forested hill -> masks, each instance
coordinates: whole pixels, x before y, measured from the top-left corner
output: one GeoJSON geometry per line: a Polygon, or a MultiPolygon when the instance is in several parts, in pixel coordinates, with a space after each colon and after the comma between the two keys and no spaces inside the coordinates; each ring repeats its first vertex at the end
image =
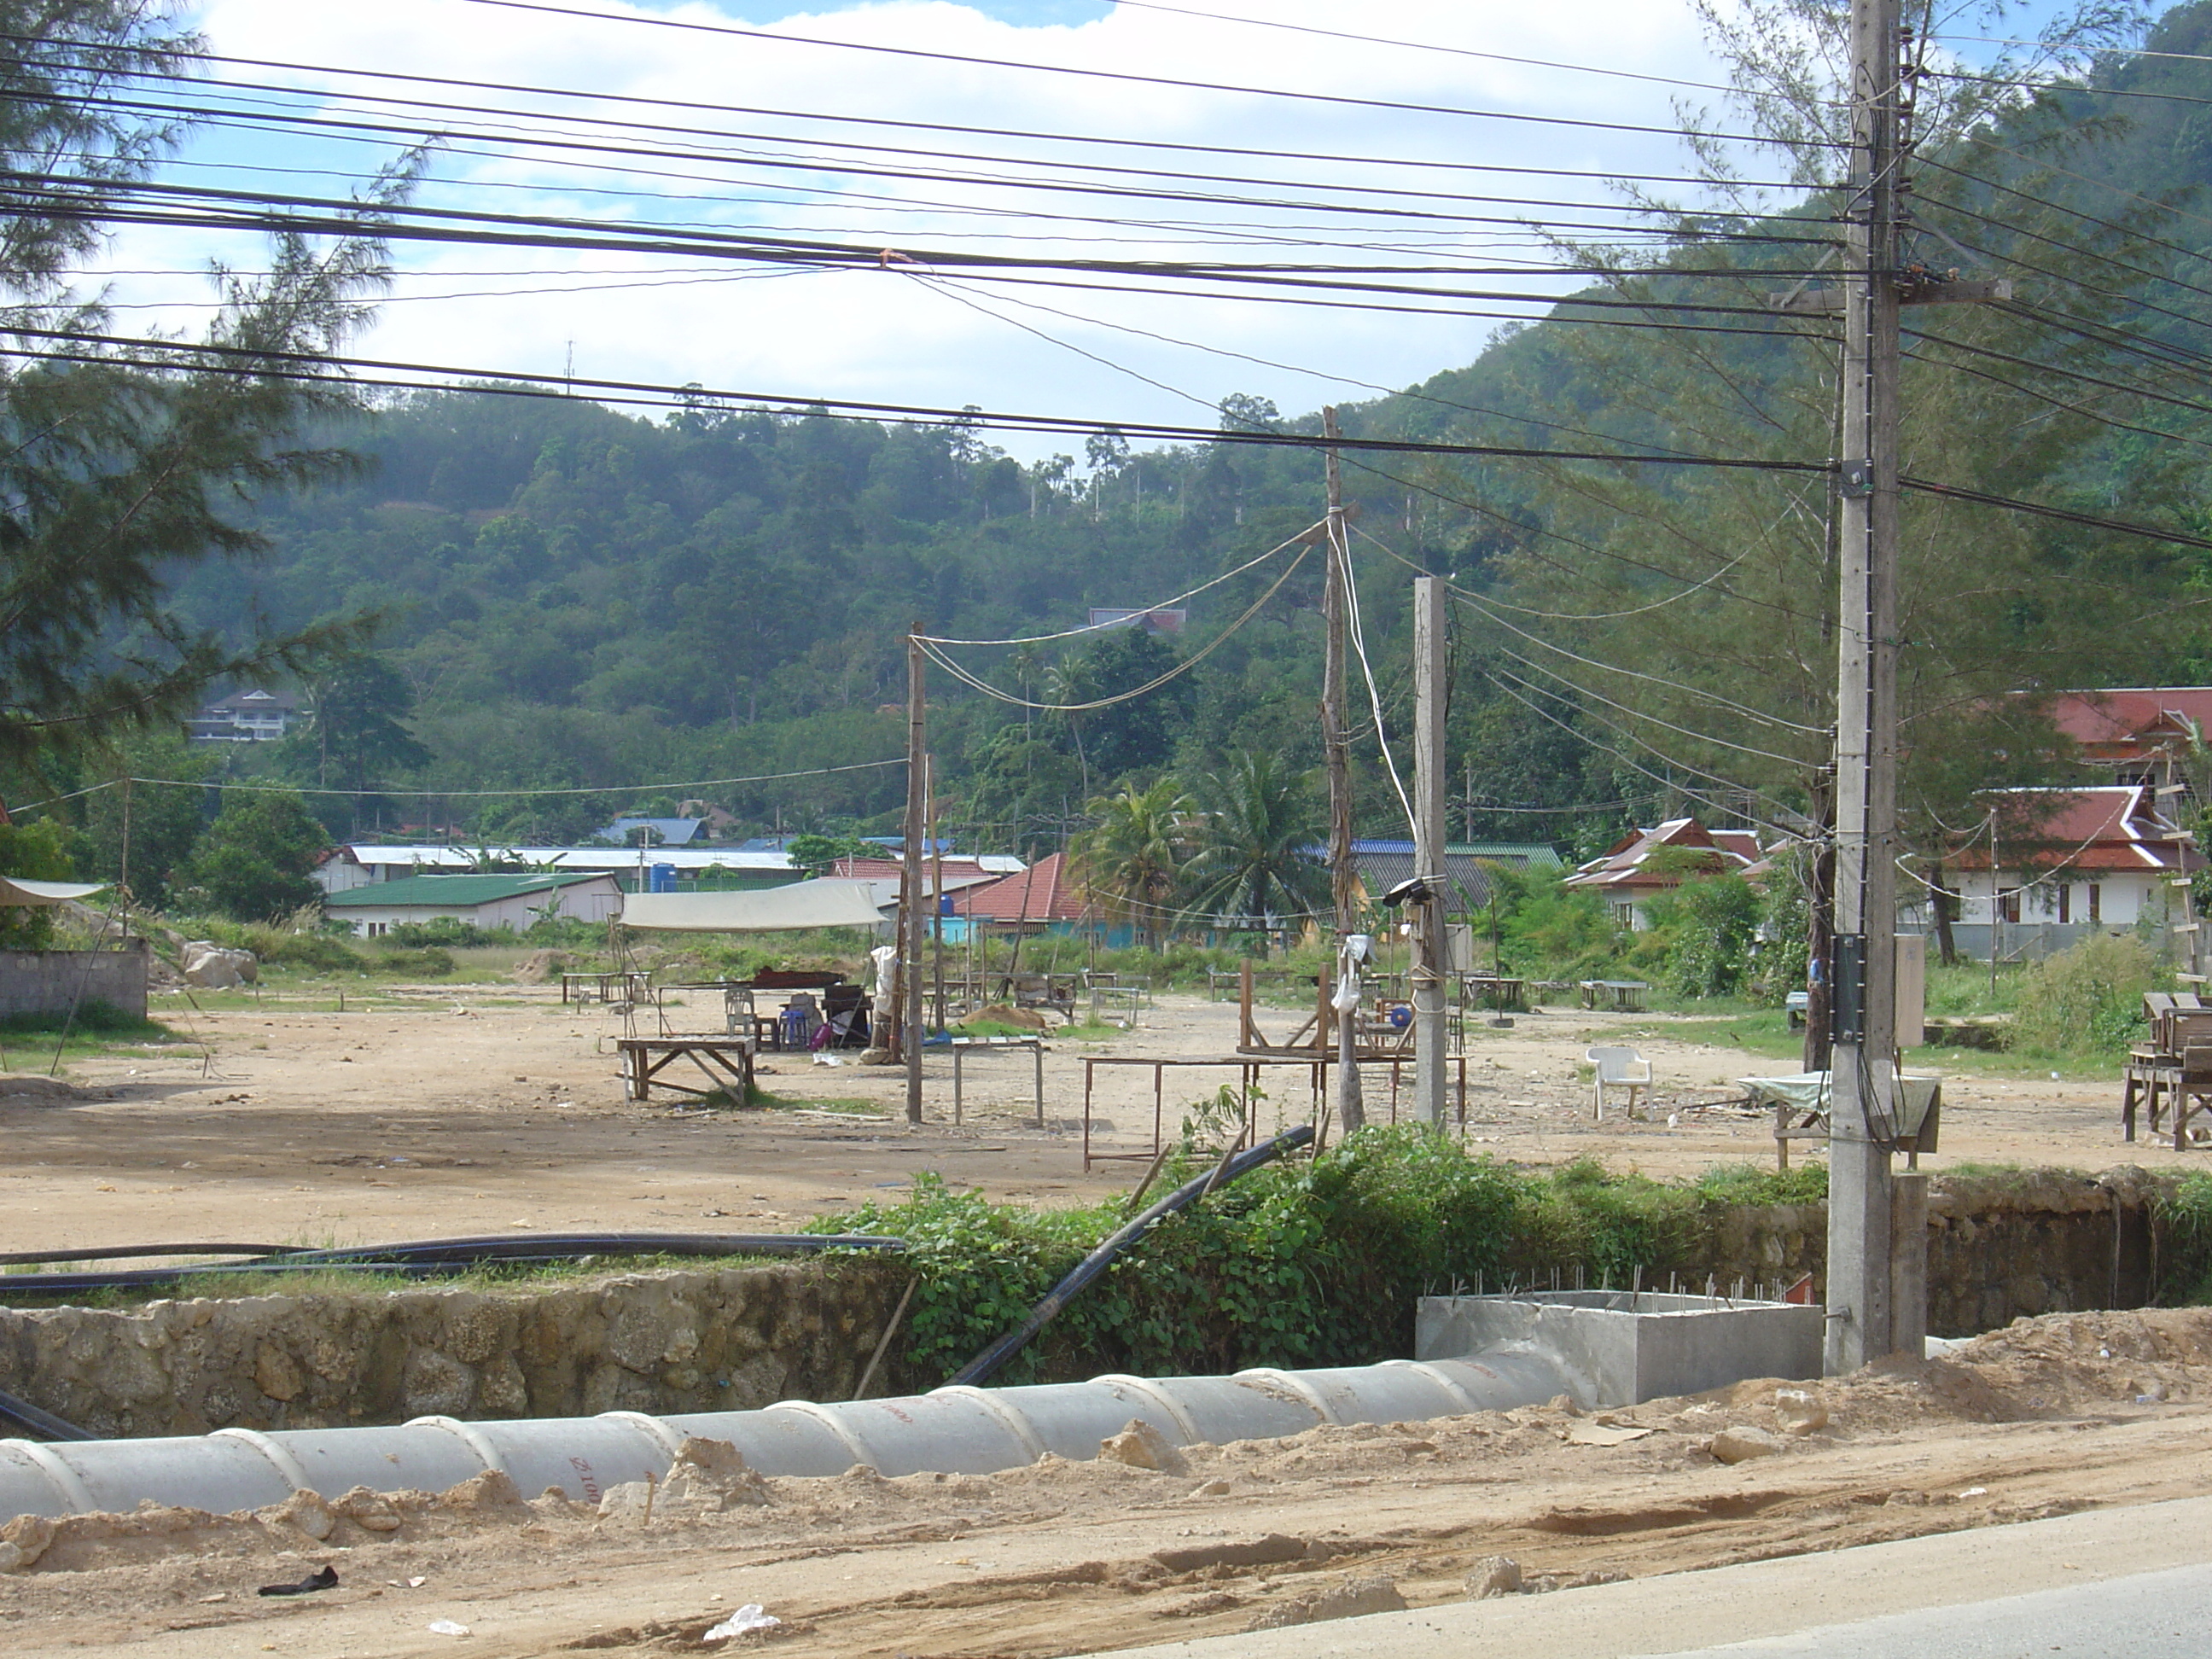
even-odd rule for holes
{"type": "MultiPolygon", "coordinates": [[[[985,638],[1069,628],[1091,607],[1157,605],[1306,529],[1322,513],[1322,465],[1313,453],[1221,444],[1135,453],[1115,439],[1026,468],[973,430],[695,409],[643,420],[580,402],[459,393],[411,396],[336,436],[368,461],[356,483],[270,508],[265,562],[200,570],[178,596],[192,621],[382,612],[377,651],[403,684],[423,752],[362,753],[341,781],[326,750],[271,757],[304,781],[547,789],[781,771],[880,759],[901,751],[905,629],[985,638]]],[[[1668,804],[1670,780],[1796,805],[1826,753],[1825,497],[1768,476],[1352,458],[1364,623],[1387,722],[1403,723],[1408,578],[1419,566],[1522,609],[1464,614],[1455,644],[1454,772],[1472,787],[1477,834],[1589,841],[1668,804]],[[1782,733],[1749,744],[1719,730],[1709,678],[1782,733]],[[1511,631],[1534,626],[1594,664],[1647,678],[1599,681],[1511,631]],[[1654,734],[1655,684],[1691,699],[1654,734]]],[[[1948,316],[1912,343],[1913,470],[1995,493],[2203,529],[2202,371],[2212,215],[2200,186],[2212,175],[2212,64],[2129,57],[2096,71],[2103,86],[2180,96],[1991,106],[1930,152],[1920,200],[1930,259],[2014,276],[2029,304],[1948,316]]],[[[1728,337],[1594,326],[1573,307],[1405,394],[1346,409],[1349,433],[1825,459],[1832,412],[1832,362],[1816,330],[1784,323],[1728,337]]],[[[1192,672],[1141,701],[1083,716],[1031,718],[934,677],[932,714],[951,816],[987,842],[1052,841],[1109,783],[1214,768],[1238,749],[1317,763],[1319,558],[1309,556],[1243,628],[1192,672]]],[[[2146,681],[2204,672],[2191,629],[2068,631],[2083,592],[2130,588],[2125,608],[2205,580],[2191,554],[1954,505],[1911,510],[1906,607],[1934,653],[1906,674],[1929,720],[1918,753],[1960,760],[1923,792],[1972,787],[1989,742],[1929,737],[1986,691],[2045,676],[2146,681]]],[[[1194,599],[1182,639],[1133,634],[957,654],[1006,690],[1066,703],[1139,684],[1239,618],[1283,574],[1288,554],[1194,599]]],[[[1784,219],[1706,220],[1658,265],[1624,272],[1601,292],[1742,301],[1747,266],[1802,264],[1836,206],[1815,197],[1784,219]]],[[[880,818],[901,797],[890,769],[708,793],[759,824],[880,818]]],[[[506,801],[455,817],[485,836],[574,834],[642,796],[506,801]]],[[[2212,52],[2212,3],[2168,13],[2151,44],[2175,54],[2212,52]]],[[[1317,430],[1317,421],[1232,396],[1223,424],[1317,430]]],[[[1395,811],[1364,734],[1363,819],[1387,830],[1395,811]]]]}

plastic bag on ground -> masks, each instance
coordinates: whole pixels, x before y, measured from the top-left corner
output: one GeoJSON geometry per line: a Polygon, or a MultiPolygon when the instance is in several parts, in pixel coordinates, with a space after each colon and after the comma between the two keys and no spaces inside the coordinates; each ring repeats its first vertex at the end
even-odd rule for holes
{"type": "Polygon", "coordinates": [[[725,1620],[704,1632],[701,1640],[710,1643],[725,1641],[756,1630],[770,1628],[781,1625],[781,1620],[765,1613],[761,1604],[754,1603],[739,1607],[725,1620]]]}

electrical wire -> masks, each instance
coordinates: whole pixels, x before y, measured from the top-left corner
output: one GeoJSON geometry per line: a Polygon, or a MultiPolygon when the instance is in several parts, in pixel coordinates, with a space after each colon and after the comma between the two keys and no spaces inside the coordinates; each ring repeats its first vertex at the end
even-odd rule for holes
{"type": "MultiPolygon", "coordinates": [[[[1066,76],[1345,106],[1680,137],[1677,129],[1644,125],[1555,117],[1187,80],[1073,66],[1044,64],[865,42],[836,40],[654,15],[608,14],[545,3],[544,0],[465,0],[468,3],[602,22],[673,29],[783,45],[795,45],[1066,76]]],[[[1778,139],[1755,134],[1715,133],[1705,136],[1717,142],[1738,142],[1796,149],[1840,150],[1849,147],[1837,141],[1778,139]]]]}
{"type": "Polygon", "coordinates": [[[192,789],[293,794],[350,799],[503,799],[520,797],[574,797],[663,793],[737,786],[842,774],[907,765],[906,756],[890,759],[748,776],[586,787],[531,787],[501,789],[463,789],[385,787],[351,790],[288,784],[267,784],[213,779],[195,781],[136,776],[118,777],[39,801],[8,807],[9,813],[30,811],[128,784],[192,789]]]}
{"type": "MultiPolygon", "coordinates": [[[[1130,617],[1125,617],[1048,634],[994,639],[974,639],[916,634],[913,637],[938,646],[988,647],[1048,643],[1126,625],[1130,617]]],[[[1201,585],[1158,604],[1139,609],[1137,615],[1176,606],[1258,566],[1294,545],[1309,539],[1321,526],[1318,522],[1266,551],[1201,585]]]]}
{"type": "Polygon", "coordinates": [[[1121,7],[1277,30],[1351,42],[1397,47],[1425,53],[1465,57],[1475,59],[1601,76],[1694,90],[1735,93],[1741,88],[1588,64],[1506,55],[1461,47],[1404,40],[1285,22],[1279,20],[1233,15],[1159,3],[1158,0],[1108,0],[1121,7]]]}
{"type": "Polygon", "coordinates": [[[1139,698],[1193,670],[1249,623],[1288,580],[1304,562],[1309,549],[1302,549],[1271,586],[1224,630],[1173,668],[1133,690],[1089,702],[1072,704],[1040,703],[1004,691],[969,672],[925,637],[914,635],[925,654],[963,684],[1000,702],[1030,710],[1067,714],[1090,712],[1139,698]]]}
{"type": "Polygon", "coordinates": [[[1383,708],[1366,648],[1363,619],[1355,574],[1347,544],[1335,532],[1336,520],[1331,520],[1330,556],[1338,561],[1346,602],[1346,636],[1359,662],[1372,711],[1375,738],[1415,843],[1421,840],[1419,821],[1399,771],[1385,729],[1383,708]]]}

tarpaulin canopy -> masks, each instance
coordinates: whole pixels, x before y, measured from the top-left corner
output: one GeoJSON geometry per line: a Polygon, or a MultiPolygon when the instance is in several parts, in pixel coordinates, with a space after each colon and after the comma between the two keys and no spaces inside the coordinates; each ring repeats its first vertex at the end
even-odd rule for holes
{"type": "Polygon", "coordinates": [[[710,932],[791,931],[844,927],[874,927],[883,918],[876,898],[879,884],[860,879],[822,878],[762,890],[683,893],[635,893],[625,895],[621,919],[624,926],[641,930],[710,932]]]}
{"type": "Polygon", "coordinates": [[[0,877],[0,906],[52,907],[69,901],[82,900],[103,890],[106,884],[38,880],[17,877],[0,877]]]}

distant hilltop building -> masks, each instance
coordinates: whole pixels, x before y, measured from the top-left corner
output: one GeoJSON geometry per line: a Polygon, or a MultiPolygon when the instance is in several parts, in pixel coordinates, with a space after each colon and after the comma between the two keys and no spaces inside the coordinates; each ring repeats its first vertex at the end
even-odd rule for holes
{"type": "Polygon", "coordinates": [[[307,712],[299,697],[291,694],[254,689],[236,692],[205,706],[184,723],[189,740],[195,742],[271,742],[286,736],[293,723],[306,717],[307,712]]]}
{"type": "Polygon", "coordinates": [[[1089,611],[1089,625],[1094,629],[1140,625],[1153,635],[1180,635],[1185,631],[1188,614],[1187,609],[1162,607],[1149,610],[1092,607],[1089,611]]]}

